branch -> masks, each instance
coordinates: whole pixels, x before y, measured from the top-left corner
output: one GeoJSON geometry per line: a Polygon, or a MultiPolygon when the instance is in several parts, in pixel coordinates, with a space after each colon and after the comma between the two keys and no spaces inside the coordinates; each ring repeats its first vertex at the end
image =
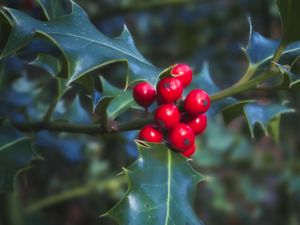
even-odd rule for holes
{"type": "Polygon", "coordinates": [[[72,199],[87,195],[88,194],[95,191],[100,192],[101,192],[107,189],[114,189],[121,186],[122,185],[127,182],[127,181],[126,177],[122,176],[119,177],[110,179],[102,181],[94,182],[90,184],[83,186],[77,187],[67,191],[46,197],[31,204],[26,208],[26,212],[29,213],[33,213],[43,208],[63,202],[72,199]]]}
{"type": "Polygon", "coordinates": [[[108,133],[112,133],[124,131],[137,130],[147,124],[153,123],[153,119],[151,118],[147,119],[136,120],[128,122],[113,124],[108,128],[106,128],[100,124],[91,124],[87,125],[81,124],[74,124],[63,122],[44,122],[22,123],[13,123],[14,127],[15,127],[21,131],[26,132],[36,132],[44,130],[52,131],[57,132],[63,132],[94,135],[108,133]]]}
{"type": "Polygon", "coordinates": [[[274,76],[278,73],[269,71],[251,80],[236,86],[233,86],[227,89],[221,91],[211,96],[211,100],[212,102],[220,100],[224,98],[238,94],[242,92],[257,88],[260,84],[269,78],[273,77],[274,76]]]}

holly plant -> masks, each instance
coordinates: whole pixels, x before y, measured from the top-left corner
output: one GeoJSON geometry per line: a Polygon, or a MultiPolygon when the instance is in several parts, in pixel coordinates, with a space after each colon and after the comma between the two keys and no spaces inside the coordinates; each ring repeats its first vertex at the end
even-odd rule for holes
{"type": "Polygon", "coordinates": [[[205,183],[208,177],[192,168],[193,158],[199,148],[198,141],[212,118],[220,113],[227,124],[239,116],[244,116],[249,128],[249,134],[254,137],[254,127],[258,124],[266,135],[270,135],[275,141],[279,141],[280,119],[282,114],[294,112],[286,102],[282,103],[275,99],[253,98],[252,92],[265,93],[277,91],[298,91],[299,79],[293,72],[293,66],[300,54],[300,31],[298,27],[300,2],[296,0],[276,0],[282,23],[282,38],[278,40],[269,39],[254,31],[249,18],[249,41],[247,47],[242,49],[248,61],[247,69],[237,82],[223,90],[215,84],[210,72],[209,62],[204,62],[200,71],[194,71],[193,66],[182,62],[175,62],[162,68],[158,68],[145,58],[136,47],[128,28],[125,26],[120,36],[113,38],[106,36],[95,27],[83,9],[72,0],[36,0],[43,13],[43,18],[36,18],[20,10],[2,6],[0,12],[1,18],[0,105],[0,192],[12,192],[17,179],[33,160],[40,159],[39,150],[42,134],[46,131],[56,134],[76,135],[81,134],[83,138],[108,136],[128,131],[138,130],[138,135],[128,141],[135,144],[138,151],[137,160],[119,175],[129,182],[127,191],[119,203],[99,216],[113,218],[121,225],[197,225],[204,224],[193,209],[197,184],[201,181],[205,183]],[[22,68],[38,68],[39,74],[18,73],[22,68]],[[125,65],[123,69],[116,69],[120,64],[125,65]]]}

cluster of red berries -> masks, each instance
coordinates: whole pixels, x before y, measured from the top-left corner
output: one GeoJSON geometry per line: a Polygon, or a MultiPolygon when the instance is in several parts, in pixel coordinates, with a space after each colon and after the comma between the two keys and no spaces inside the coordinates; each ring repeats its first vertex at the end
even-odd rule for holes
{"type": "Polygon", "coordinates": [[[192,79],[192,70],[187,64],[177,64],[172,68],[169,76],[163,78],[159,81],[155,90],[153,86],[146,82],[140,82],[134,87],[133,96],[136,102],[147,109],[156,99],[159,105],[154,114],[154,117],[156,124],[147,125],[142,128],[139,134],[139,139],[144,141],[160,143],[165,139],[171,148],[187,157],[191,157],[195,151],[195,136],[203,133],[207,125],[207,119],[205,112],[210,108],[210,99],[207,93],[203,90],[197,89],[190,91],[183,101],[182,98],[183,89],[191,83],[192,79]]]}

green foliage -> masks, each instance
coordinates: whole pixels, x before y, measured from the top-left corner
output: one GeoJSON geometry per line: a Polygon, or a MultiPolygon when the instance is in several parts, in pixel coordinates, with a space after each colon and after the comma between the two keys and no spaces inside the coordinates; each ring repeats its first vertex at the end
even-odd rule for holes
{"type": "Polygon", "coordinates": [[[28,64],[31,65],[36,66],[44,70],[50,74],[51,76],[56,77],[56,75],[60,73],[61,69],[61,65],[59,60],[56,58],[48,54],[40,53],[33,61],[28,64]]]}
{"type": "Polygon", "coordinates": [[[115,207],[103,215],[112,217],[121,224],[134,225],[138,225],[142,224],[149,225],[156,224],[160,225],[167,224],[202,224],[197,217],[193,210],[193,201],[195,194],[196,184],[205,178],[191,168],[186,158],[179,154],[170,150],[163,144],[154,144],[143,142],[138,142],[139,157],[131,166],[123,170],[129,179],[130,183],[127,193],[123,200],[118,203],[115,207]]]}
{"type": "Polygon", "coordinates": [[[279,104],[259,104],[255,102],[251,101],[241,101],[227,107],[223,111],[223,115],[225,122],[229,123],[233,119],[238,116],[244,115],[247,121],[248,126],[252,137],[254,137],[254,128],[256,124],[260,125],[266,135],[271,134],[275,141],[279,141],[279,130],[280,118],[282,114],[294,112],[294,110],[286,106],[279,104]]]}
{"type": "MultiPolygon", "coordinates": [[[[250,26],[249,34],[249,38],[247,46],[243,51],[244,51],[246,55],[249,62],[248,70],[250,70],[250,72],[255,72],[255,71],[258,67],[268,65],[267,63],[271,61],[274,54],[280,43],[280,41],[272,39],[267,38],[262,35],[254,30],[252,24],[251,20],[249,18],[249,28],[250,26]]],[[[290,58],[299,55],[300,51],[300,43],[292,43],[292,44],[286,47],[282,53],[282,57],[283,56],[290,58]]]]}
{"type": "Polygon", "coordinates": [[[30,161],[38,157],[38,156],[35,152],[32,147],[32,140],[27,137],[22,137],[16,130],[11,127],[5,126],[4,125],[0,127],[0,193],[5,192],[12,191],[14,186],[14,179],[15,175],[28,166],[30,161]]]}
{"type": "MultiPolygon", "coordinates": [[[[16,103],[17,119],[9,117],[8,121],[13,125],[19,122],[28,123],[39,121],[42,125],[54,122],[68,121],[68,125],[84,124],[99,128],[102,124],[104,132],[116,131],[113,126],[118,124],[117,120],[129,109],[141,110],[134,101],[130,85],[140,80],[146,80],[155,85],[159,76],[164,76],[169,72],[170,67],[163,71],[153,65],[141,55],[135,46],[131,35],[125,26],[121,37],[109,38],[97,30],[81,7],[72,1],[48,0],[38,0],[38,4],[42,7],[46,21],[38,20],[18,10],[5,7],[1,9],[1,30],[10,31],[6,26],[11,26],[11,32],[1,53],[1,80],[9,73],[2,67],[2,63],[10,57],[15,57],[27,46],[38,38],[54,46],[60,53],[54,54],[36,51],[37,57],[28,64],[41,68],[50,75],[47,81],[55,81],[53,87],[54,96],[47,111],[48,102],[43,102],[44,117],[36,116],[36,112],[30,114],[25,102],[16,103]],[[118,85],[124,84],[125,89],[114,86],[101,75],[91,73],[97,69],[113,63],[125,63],[127,67],[121,80],[117,80],[118,85]],[[85,92],[75,88],[78,84],[84,87],[85,92]],[[83,99],[90,96],[88,104],[83,99]],[[92,124],[94,120],[100,124],[92,124]],[[71,95],[64,95],[70,91],[71,95]],[[87,107],[89,103],[92,107],[87,107]]],[[[204,63],[201,71],[194,76],[193,82],[186,91],[197,88],[205,89],[212,97],[212,105],[209,115],[210,120],[207,133],[197,140],[198,151],[195,157],[195,164],[205,167],[216,167],[222,165],[223,158],[229,156],[231,162],[252,158],[248,140],[227,130],[220,122],[213,121],[213,117],[222,112],[225,122],[229,123],[238,116],[244,115],[252,137],[254,137],[254,128],[258,123],[266,135],[271,135],[275,141],[279,142],[280,115],[295,111],[289,107],[276,103],[262,104],[251,95],[231,96],[251,90],[289,90],[299,88],[299,77],[291,72],[291,65],[286,65],[282,58],[292,60],[300,54],[299,33],[297,26],[297,10],[300,6],[297,1],[278,1],[283,27],[283,41],[269,39],[254,31],[251,23],[248,47],[244,49],[248,62],[248,67],[239,82],[223,90],[216,84],[210,72],[208,63],[204,63]],[[280,78],[280,83],[273,86],[269,78],[280,78]]],[[[138,143],[139,158],[128,168],[123,170],[130,182],[127,195],[111,210],[104,215],[112,217],[122,224],[202,224],[193,210],[196,184],[204,178],[193,170],[185,158],[167,148],[165,144],[157,145],[146,143],[138,143]]],[[[32,140],[19,135],[11,135],[6,139],[6,134],[9,134],[7,126],[0,125],[0,191],[8,191],[12,189],[14,176],[38,156],[32,149],[32,140]]],[[[212,201],[217,207],[232,211],[233,206],[220,197],[221,201],[212,201]]],[[[250,193],[252,188],[251,183],[248,179],[241,179],[241,185],[244,192],[250,193]]],[[[250,199],[254,196],[255,201],[260,201],[265,193],[259,190],[246,196],[250,199]]],[[[299,178],[292,181],[288,178],[290,192],[295,192],[299,184],[299,178]]],[[[225,192],[218,181],[211,186],[217,186],[214,191],[219,196],[224,196],[225,192]]],[[[30,79],[22,77],[7,83],[13,87],[19,79],[30,83],[30,79]]],[[[43,88],[31,85],[31,89],[39,90],[38,96],[43,92],[43,88]]],[[[1,83],[1,91],[7,86],[1,83]]],[[[146,115],[137,111],[137,115],[146,115]]],[[[30,99],[35,98],[31,92],[30,99]]],[[[122,144],[124,149],[127,142],[122,144]]],[[[48,89],[53,88],[50,83],[48,89]]],[[[26,130],[32,132],[31,127],[26,130]]]]}
{"type": "Polygon", "coordinates": [[[300,2],[297,0],[277,0],[277,4],[280,12],[283,29],[283,38],[282,42],[286,44],[300,40],[300,31],[298,28],[300,16],[299,15],[300,2]]]}
{"type": "MultiPolygon", "coordinates": [[[[57,18],[65,15],[69,13],[67,11],[64,7],[64,3],[66,3],[66,1],[62,0],[54,0],[50,1],[46,0],[37,0],[37,1],[42,8],[44,12],[46,17],[48,20],[57,18]]],[[[70,3],[69,1],[68,3],[70,3]]]]}
{"type": "Polygon", "coordinates": [[[78,79],[91,71],[108,64],[119,62],[126,62],[130,73],[127,78],[123,77],[127,84],[138,79],[146,79],[154,84],[159,73],[159,70],[143,57],[138,51],[134,45],[131,35],[126,27],[120,37],[113,39],[106,36],[99,32],[89,20],[84,11],[75,3],[70,1],[72,8],[72,12],[61,15],[64,11],[61,4],[56,4],[52,5],[47,1],[39,1],[48,16],[48,21],[41,21],[33,18],[17,10],[6,8],[0,12],[13,24],[13,29],[5,46],[1,54],[2,58],[13,54],[18,50],[28,44],[33,38],[38,36],[54,44],[61,52],[63,56],[61,61],[62,69],[60,76],[67,78],[69,83],[78,79]]]}

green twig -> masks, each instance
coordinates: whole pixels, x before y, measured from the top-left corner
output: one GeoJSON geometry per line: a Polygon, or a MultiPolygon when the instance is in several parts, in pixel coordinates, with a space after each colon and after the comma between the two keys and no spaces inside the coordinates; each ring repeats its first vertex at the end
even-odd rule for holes
{"type": "MultiPolygon", "coordinates": [[[[29,132],[35,132],[43,130],[47,130],[57,132],[64,132],[86,134],[94,135],[98,134],[118,132],[124,131],[137,130],[141,128],[147,124],[153,123],[153,118],[134,120],[134,121],[116,124],[112,124],[108,129],[99,124],[86,125],[65,123],[59,122],[48,122],[52,114],[56,104],[57,100],[51,105],[45,117],[47,119],[41,122],[27,123],[20,123],[14,124],[16,128],[22,131],[29,132]]],[[[286,45],[283,43],[281,43],[275,53],[270,67],[269,71],[266,72],[252,79],[251,78],[256,71],[256,67],[249,67],[249,68],[241,80],[235,85],[227,89],[221,91],[211,96],[211,100],[212,102],[220,100],[230,96],[232,96],[248,90],[257,89],[263,82],[272,77],[278,74],[275,70],[275,62],[278,62],[283,51],[286,45]]]]}
{"type": "Polygon", "coordinates": [[[252,78],[256,71],[257,67],[255,64],[249,64],[249,65],[245,73],[240,80],[235,83],[234,86],[239,86],[239,85],[248,81],[252,78]]]}
{"type": "Polygon", "coordinates": [[[56,132],[63,132],[94,135],[106,133],[122,132],[121,131],[137,130],[147,124],[153,123],[153,118],[147,118],[149,119],[144,119],[121,123],[113,124],[113,127],[111,129],[107,129],[100,124],[91,124],[87,125],[83,124],[74,124],[63,122],[44,122],[22,123],[17,123],[13,124],[18,130],[25,132],[36,132],[40,131],[45,130],[56,132]]]}
{"type": "Polygon", "coordinates": [[[271,58],[271,63],[269,69],[270,71],[274,71],[276,68],[276,64],[279,60],[286,46],[286,43],[285,42],[281,42],[275,52],[272,59],[271,58]]]}
{"type": "Polygon", "coordinates": [[[59,80],[55,80],[56,88],[56,92],[54,97],[49,105],[49,106],[43,118],[43,121],[46,122],[50,121],[53,113],[54,113],[54,111],[58,102],[62,96],[65,92],[61,93],[61,88],[62,90],[61,84],[59,80]]]}
{"type": "Polygon", "coordinates": [[[114,189],[123,185],[126,181],[127,180],[125,176],[122,176],[114,178],[103,181],[99,181],[85,186],[81,186],[61,193],[53,195],[37,201],[33,203],[26,208],[26,212],[29,213],[33,213],[43,208],[47,207],[72,199],[87,195],[88,194],[95,191],[100,192],[109,189],[114,189]]]}
{"type": "Polygon", "coordinates": [[[276,75],[278,73],[272,72],[267,72],[247,82],[241,84],[237,86],[233,86],[227,89],[221,91],[211,96],[211,100],[212,102],[220,100],[224,98],[238,94],[242,92],[257,88],[260,84],[269,78],[276,75]]]}

